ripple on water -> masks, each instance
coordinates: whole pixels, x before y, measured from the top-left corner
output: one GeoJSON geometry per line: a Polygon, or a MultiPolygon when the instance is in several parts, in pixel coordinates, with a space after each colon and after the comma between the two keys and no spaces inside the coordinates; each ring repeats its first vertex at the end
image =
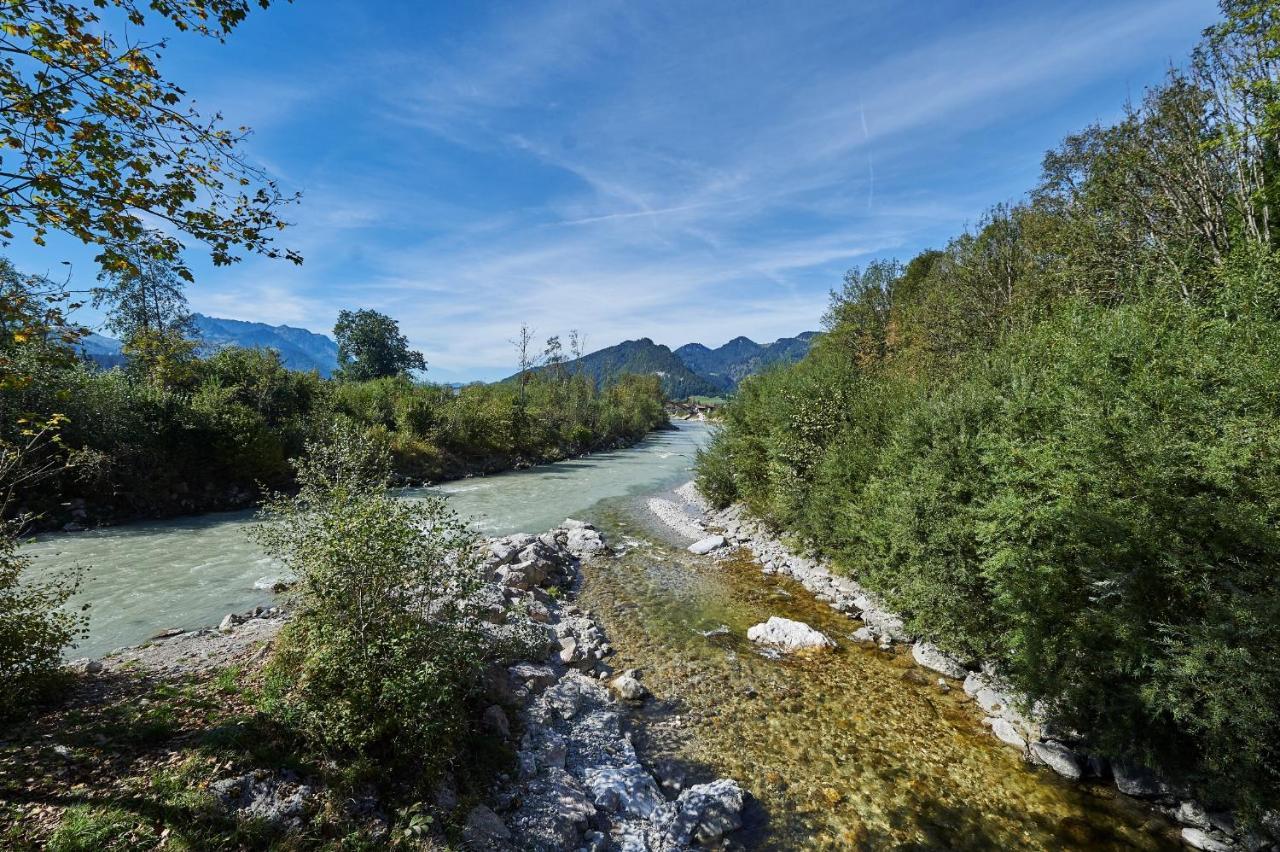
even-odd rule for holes
{"type": "MultiPolygon", "coordinates": [[[[646,708],[636,740],[648,758],[694,766],[693,773],[737,777],[756,799],[740,842],[755,849],[1068,849],[1157,850],[1180,848],[1167,837],[1144,829],[1151,814],[1102,786],[1071,785],[1044,771],[1026,766],[1018,755],[997,743],[984,729],[961,690],[941,691],[933,674],[923,675],[907,654],[887,653],[848,641],[853,622],[818,603],[788,579],[764,576],[745,559],[715,564],[657,544],[588,567],[583,601],[600,615],[619,654],[613,666],[642,668],[646,683],[660,699],[646,708]],[[838,640],[836,651],[816,657],[777,659],[764,656],[745,640],[746,629],[773,614],[802,620],[838,640]]],[[[610,514],[611,533],[636,535],[636,528],[621,511],[610,514]]]]}

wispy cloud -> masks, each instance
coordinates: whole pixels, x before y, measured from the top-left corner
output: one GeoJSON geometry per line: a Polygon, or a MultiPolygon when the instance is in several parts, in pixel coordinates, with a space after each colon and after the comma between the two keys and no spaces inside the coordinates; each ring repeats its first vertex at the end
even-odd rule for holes
{"type": "Polygon", "coordinates": [[[468,4],[423,15],[415,6],[365,6],[317,0],[269,13],[291,26],[288,44],[266,27],[216,54],[229,70],[198,93],[234,120],[259,124],[251,152],[305,192],[296,227],[281,238],[308,258],[301,269],[256,260],[228,269],[201,269],[192,302],[206,312],[328,329],[340,307],[370,306],[395,315],[441,379],[503,375],[513,360],[506,341],[522,320],[550,335],[581,327],[596,347],[644,335],[675,346],[695,339],[713,345],[742,333],[765,340],[816,327],[830,289],[848,265],[941,243],[989,204],[1015,196],[1030,186],[1040,152],[1088,119],[1115,114],[1127,92],[1157,79],[1215,16],[1213,0],[1092,0],[1068,5],[940,0],[937,4],[730,2],[468,4]]]}

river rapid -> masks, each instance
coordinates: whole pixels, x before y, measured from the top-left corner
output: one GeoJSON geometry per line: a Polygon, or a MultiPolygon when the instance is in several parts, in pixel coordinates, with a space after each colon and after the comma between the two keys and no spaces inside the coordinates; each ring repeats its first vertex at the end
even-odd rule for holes
{"type": "MultiPolygon", "coordinates": [[[[735,847],[756,849],[1172,849],[1165,824],[1103,785],[1073,785],[1024,764],[1018,755],[991,737],[958,687],[945,691],[907,655],[865,647],[847,638],[858,624],[820,604],[790,579],[763,576],[747,559],[719,563],[693,556],[648,514],[644,499],[687,482],[696,452],[711,432],[704,424],[680,423],[676,430],[656,433],[635,447],[527,470],[406,491],[405,498],[445,493],[453,507],[488,535],[547,530],[571,516],[595,521],[621,555],[586,565],[581,600],[603,624],[617,653],[614,668],[637,667],[656,697],[635,714],[635,739],[642,756],[695,783],[719,775],[734,777],[751,793],[745,828],[734,836],[735,847]],[[838,641],[835,652],[799,661],[762,655],[745,640],[746,628],[774,614],[805,621],[838,641]]],[[[73,653],[92,656],[142,641],[164,628],[214,625],[224,614],[271,602],[272,594],[259,581],[280,575],[280,569],[248,540],[252,513],[230,513],[44,537],[27,548],[39,570],[89,569],[78,600],[91,603],[90,637],[73,653]]]]}

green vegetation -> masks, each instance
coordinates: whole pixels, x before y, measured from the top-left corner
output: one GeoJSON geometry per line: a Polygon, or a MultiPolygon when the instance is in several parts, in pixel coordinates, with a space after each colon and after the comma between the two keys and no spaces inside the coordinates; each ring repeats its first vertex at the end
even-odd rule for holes
{"type": "Polygon", "coordinates": [[[338,346],[339,376],[345,379],[359,381],[405,375],[411,370],[425,370],[427,365],[421,353],[409,349],[407,338],[399,332],[398,322],[389,317],[373,310],[343,311],[339,313],[334,332],[338,346]]]}
{"type": "Polygon", "coordinates": [[[388,493],[391,463],[387,449],[354,429],[338,428],[327,442],[311,444],[298,469],[299,493],[275,499],[265,510],[269,523],[257,529],[258,540],[300,578],[294,593],[294,616],[285,627],[270,668],[269,713],[323,751],[340,757],[375,759],[380,770],[412,768],[414,775],[427,779],[456,755],[471,717],[469,703],[493,644],[479,622],[464,615],[464,603],[481,586],[477,535],[437,498],[404,502],[388,493]]]}
{"type": "MultiPolygon", "coordinates": [[[[293,475],[285,460],[300,454],[307,439],[320,437],[335,419],[352,422],[384,442],[392,450],[400,476],[416,481],[435,480],[553,460],[637,439],[664,421],[661,390],[656,377],[628,376],[602,389],[585,377],[556,372],[532,376],[523,395],[512,385],[471,385],[458,391],[397,376],[350,383],[287,370],[273,351],[227,348],[204,360],[169,348],[163,356],[105,372],[73,360],[44,358],[43,348],[0,346],[30,379],[24,385],[0,391],[0,408],[7,412],[66,415],[61,441],[78,463],[59,472],[39,488],[24,488],[15,493],[19,507],[65,521],[70,501],[84,499],[90,520],[170,514],[244,505],[258,486],[287,489],[293,475]]],[[[15,442],[24,426],[9,418],[0,420],[0,442],[15,442]]]]}
{"type": "Polygon", "coordinates": [[[12,518],[4,516],[18,488],[38,485],[55,467],[58,462],[36,463],[31,457],[56,452],[60,437],[57,431],[62,419],[54,418],[45,424],[21,421],[21,436],[12,444],[0,444],[0,680],[6,687],[0,694],[0,720],[7,720],[53,694],[67,679],[61,668],[63,647],[81,636],[86,624],[83,613],[65,610],[64,606],[78,588],[79,574],[73,573],[55,579],[27,577],[31,561],[19,551],[19,530],[29,519],[21,513],[12,518]]]}
{"type": "Polygon", "coordinates": [[[1280,101],[1273,63],[1280,54],[1280,16],[1273,4],[1224,3],[1225,22],[1209,31],[1187,70],[1174,72],[1114,127],[1091,127],[1046,156],[1043,182],[1024,203],[993,209],[975,230],[905,265],[885,261],[851,273],[832,300],[825,334],[803,362],[744,382],[719,435],[699,463],[699,484],[719,504],[742,499],[754,512],[811,542],[902,612],[915,632],[970,660],[991,660],[1065,729],[1087,732],[1091,745],[1109,756],[1144,761],[1185,780],[1213,804],[1233,804],[1250,816],[1280,800],[1280,594],[1273,575],[1280,555],[1280,394],[1280,291],[1274,199],[1280,190],[1275,130],[1280,101]]]}

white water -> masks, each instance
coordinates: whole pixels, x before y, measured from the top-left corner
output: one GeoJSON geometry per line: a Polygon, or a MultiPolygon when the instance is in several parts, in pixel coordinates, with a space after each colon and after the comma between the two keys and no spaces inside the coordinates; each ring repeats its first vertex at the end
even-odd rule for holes
{"type": "MultiPolygon", "coordinates": [[[[271,602],[271,592],[253,588],[256,581],[281,574],[280,568],[247,538],[254,513],[246,511],[133,524],[78,533],[50,534],[27,546],[36,574],[82,566],[89,570],[75,604],[90,602],[89,635],[70,656],[99,656],[115,648],[136,644],[167,628],[191,629],[218,623],[223,615],[271,602]]],[[[631,449],[603,453],[523,471],[451,482],[434,488],[406,490],[406,498],[434,492],[448,496],[451,506],[487,535],[548,530],[570,516],[590,517],[592,508],[602,500],[668,488],[689,478],[696,451],[710,433],[702,424],[679,423],[677,431],[659,432],[631,449]]]]}

